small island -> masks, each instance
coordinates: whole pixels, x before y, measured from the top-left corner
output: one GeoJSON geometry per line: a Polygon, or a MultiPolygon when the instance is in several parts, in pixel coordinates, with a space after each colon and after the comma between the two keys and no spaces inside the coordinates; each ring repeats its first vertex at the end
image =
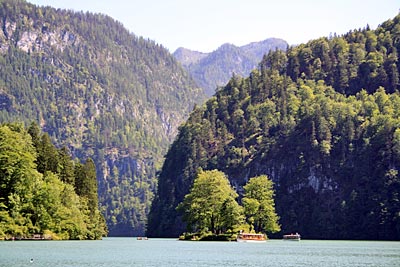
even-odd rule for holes
{"type": "Polygon", "coordinates": [[[178,205],[177,210],[182,212],[184,221],[187,223],[187,232],[182,234],[179,238],[181,240],[204,241],[236,241],[240,232],[259,234],[272,233],[280,231],[280,227],[275,209],[273,183],[266,175],[250,178],[248,182],[243,186],[244,194],[239,204],[237,201],[238,195],[223,172],[216,170],[204,171],[200,169],[194,181],[191,189],[182,202],[178,205]]]}

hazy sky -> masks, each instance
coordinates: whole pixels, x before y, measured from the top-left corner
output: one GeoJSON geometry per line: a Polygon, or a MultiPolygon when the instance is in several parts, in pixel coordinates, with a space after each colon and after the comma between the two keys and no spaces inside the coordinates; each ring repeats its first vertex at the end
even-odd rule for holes
{"type": "Polygon", "coordinates": [[[154,40],[173,52],[179,47],[183,47],[203,52],[209,52],[214,50],[224,43],[231,43],[237,45],[242,45],[272,37],[285,39],[289,44],[299,44],[323,36],[328,36],[332,33],[343,34],[353,29],[364,28],[368,23],[373,30],[381,23],[397,15],[400,9],[400,0],[328,0],[324,1],[312,0],[162,0],[28,0],[29,2],[40,5],[49,5],[53,7],[107,14],[119,21],[132,32],[137,35],[154,40]]]}

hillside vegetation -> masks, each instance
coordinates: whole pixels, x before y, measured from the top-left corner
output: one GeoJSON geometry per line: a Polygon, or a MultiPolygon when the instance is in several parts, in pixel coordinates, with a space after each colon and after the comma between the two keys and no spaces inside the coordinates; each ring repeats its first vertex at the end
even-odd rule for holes
{"type": "Polygon", "coordinates": [[[176,135],[178,126],[195,105],[205,99],[203,94],[167,50],[152,41],[138,37],[126,30],[122,24],[105,15],[79,12],[36,6],[21,0],[1,0],[0,8],[0,122],[20,121],[28,125],[34,120],[47,133],[58,147],[67,146],[73,156],[80,159],[93,158],[97,170],[100,204],[108,224],[110,235],[143,235],[148,211],[156,185],[155,173],[170,143],[176,135]]]}
{"type": "Polygon", "coordinates": [[[282,233],[299,232],[304,238],[333,239],[373,239],[400,240],[400,98],[399,89],[400,15],[383,23],[375,31],[368,28],[351,31],[345,35],[319,39],[282,51],[271,51],[247,78],[234,77],[204,105],[194,110],[185,124],[180,127],[178,135],[168,152],[158,182],[158,190],[149,216],[148,236],[177,236],[186,229],[176,208],[189,192],[198,169],[223,171],[239,194],[239,200],[243,195],[243,187],[251,176],[267,175],[274,181],[276,195],[275,200],[282,233]]]}

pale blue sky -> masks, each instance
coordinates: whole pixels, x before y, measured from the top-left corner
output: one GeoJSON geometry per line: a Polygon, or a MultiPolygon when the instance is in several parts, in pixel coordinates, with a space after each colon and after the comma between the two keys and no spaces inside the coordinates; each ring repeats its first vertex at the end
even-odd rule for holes
{"type": "Polygon", "coordinates": [[[400,9],[400,0],[329,0],[323,1],[311,0],[161,0],[28,0],[29,2],[40,5],[48,5],[58,8],[64,8],[79,11],[88,11],[107,14],[120,22],[133,33],[155,41],[173,52],[180,46],[203,52],[209,52],[214,50],[224,43],[231,43],[237,45],[242,45],[272,37],[285,39],[289,44],[298,44],[323,36],[328,36],[332,33],[343,34],[352,29],[364,28],[368,23],[373,30],[382,22],[397,15],[400,9]]]}

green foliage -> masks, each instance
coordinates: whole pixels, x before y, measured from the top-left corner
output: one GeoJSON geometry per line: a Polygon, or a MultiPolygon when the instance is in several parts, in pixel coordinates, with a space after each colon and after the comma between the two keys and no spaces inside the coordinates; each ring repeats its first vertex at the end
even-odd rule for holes
{"type": "MultiPolygon", "coordinates": [[[[46,162],[50,150],[52,161],[66,163],[66,154],[59,153],[53,144],[48,142],[47,135],[36,131],[37,127],[33,124],[29,129],[29,133],[19,123],[0,126],[0,188],[1,192],[0,205],[0,239],[21,238],[31,238],[35,234],[41,234],[44,238],[59,239],[99,239],[106,234],[106,228],[104,220],[98,209],[97,196],[97,187],[83,185],[75,190],[72,184],[60,180],[61,173],[37,166],[36,162],[46,162]],[[76,192],[89,192],[91,193],[80,197],[76,192]],[[44,140],[46,149],[44,149],[40,140],[44,140]],[[35,148],[34,140],[38,141],[35,148]],[[59,155],[63,158],[61,162],[59,155]]],[[[93,161],[89,173],[94,174],[93,161]]],[[[72,165],[72,158],[68,158],[68,166],[72,165]]],[[[65,165],[61,164],[60,168],[65,170],[65,165]]],[[[80,172],[78,169],[74,172],[79,176],[80,172]]],[[[45,163],[41,166],[50,166],[45,163]]],[[[92,180],[96,181],[95,175],[92,180]]]]}
{"type": "MultiPolygon", "coordinates": [[[[346,239],[379,239],[400,240],[399,193],[399,181],[400,157],[399,153],[400,103],[397,60],[400,49],[398,34],[400,15],[384,23],[374,31],[369,29],[353,31],[341,37],[323,38],[291,48],[284,54],[278,50],[266,56],[260,66],[244,79],[235,76],[204,105],[195,109],[185,124],[180,127],[179,133],[167,154],[158,182],[159,187],[149,215],[148,234],[156,236],[176,236],[185,230],[175,209],[188,192],[198,169],[217,169],[225,173],[242,198],[247,178],[267,175],[274,182],[276,210],[283,232],[299,232],[307,238],[346,239]]],[[[257,224],[256,211],[262,206],[257,199],[245,197],[242,202],[247,208],[247,218],[257,224]]]]}

